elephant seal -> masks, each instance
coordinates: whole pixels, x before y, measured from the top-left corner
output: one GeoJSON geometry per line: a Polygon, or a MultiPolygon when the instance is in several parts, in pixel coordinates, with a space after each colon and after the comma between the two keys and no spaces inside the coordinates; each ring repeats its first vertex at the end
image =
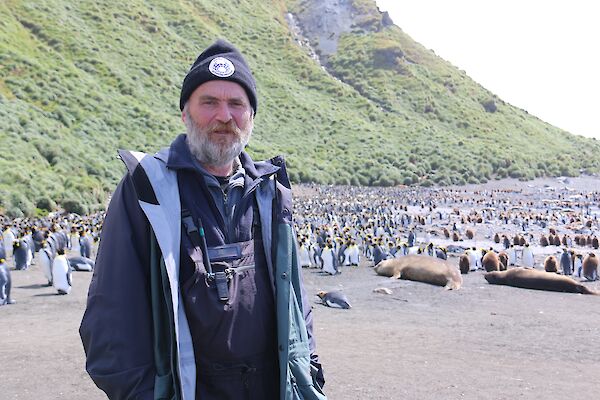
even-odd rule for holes
{"type": "Polygon", "coordinates": [[[403,279],[433,284],[434,285],[443,286],[447,289],[460,289],[463,280],[459,270],[445,261],[434,257],[422,255],[409,255],[399,258],[383,260],[373,269],[378,275],[390,277],[396,279],[403,279]]]}
{"type": "Polygon", "coordinates": [[[527,268],[517,267],[504,271],[494,271],[486,273],[483,277],[491,284],[506,285],[521,288],[540,290],[576,293],[598,295],[600,294],[591,290],[585,286],[566,276],[527,268]]]}

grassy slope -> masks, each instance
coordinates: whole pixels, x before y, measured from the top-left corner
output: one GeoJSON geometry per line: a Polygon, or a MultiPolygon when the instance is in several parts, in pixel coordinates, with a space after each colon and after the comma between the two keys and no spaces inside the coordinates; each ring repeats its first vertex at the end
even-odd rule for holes
{"type": "MultiPolygon", "coordinates": [[[[342,36],[336,54],[329,59],[329,71],[358,90],[363,95],[388,112],[387,117],[395,115],[401,118],[390,118],[388,143],[398,145],[409,143],[410,162],[401,166],[416,173],[406,183],[428,184],[432,181],[443,184],[470,182],[475,183],[498,177],[511,176],[526,179],[544,175],[576,175],[580,169],[596,173],[600,165],[597,153],[600,147],[596,141],[571,135],[507,104],[474,82],[463,73],[414,41],[397,27],[383,27],[382,18],[371,0],[353,0],[356,22],[353,31],[342,36]],[[487,112],[483,106],[489,103],[494,104],[496,112],[487,112]]],[[[294,12],[300,14],[316,0],[290,0],[294,12]]]]}
{"type": "Polygon", "coordinates": [[[598,145],[594,141],[575,138],[495,99],[499,110],[493,114],[484,112],[480,102],[494,97],[454,68],[438,59],[395,28],[380,32],[344,36],[334,61],[335,73],[353,85],[343,84],[323,71],[293,41],[283,17],[286,7],[284,0],[262,1],[138,0],[125,1],[8,0],[0,3],[0,142],[0,208],[11,215],[29,214],[58,205],[81,212],[101,207],[124,170],[115,156],[118,148],[152,151],[168,144],[181,129],[178,106],[180,82],[198,53],[218,36],[233,41],[246,56],[256,76],[260,95],[255,134],[249,150],[258,159],[282,153],[289,159],[292,179],[328,183],[380,184],[478,181],[515,171],[521,173],[527,165],[534,165],[538,174],[575,173],[578,168],[598,169],[597,155],[592,166],[580,162],[581,149],[598,154],[598,145]],[[406,56],[385,70],[369,62],[378,51],[385,57],[388,47],[399,47],[406,56]],[[547,162],[543,152],[552,153],[551,159],[564,152],[563,171],[547,162]],[[465,151],[472,155],[465,162],[465,151]],[[423,112],[428,104],[433,111],[423,112]]]}

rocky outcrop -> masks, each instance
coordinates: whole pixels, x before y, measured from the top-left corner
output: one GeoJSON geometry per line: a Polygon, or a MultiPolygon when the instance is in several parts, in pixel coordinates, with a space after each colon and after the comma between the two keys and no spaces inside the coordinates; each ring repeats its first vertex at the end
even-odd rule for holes
{"type": "Polygon", "coordinates": [[[328,57],[335,54],[340,36],[345,33],[357,30],[368,32],[378,31],[394,23],[386,12],[380,12],[376,7],[372,8],[356,0],[304,0],[294,15],[286,17],[291,30],[300,29],[297,33],[310,42],[310,46],[320,58],[322,65],[327,66],[328,57]],[[295,24],[290,24],[291,20],[295,24]]]}

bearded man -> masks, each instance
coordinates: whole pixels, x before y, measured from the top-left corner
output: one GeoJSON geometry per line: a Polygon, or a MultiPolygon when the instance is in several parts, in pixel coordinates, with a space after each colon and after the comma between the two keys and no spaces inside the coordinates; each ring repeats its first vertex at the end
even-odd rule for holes
{"type": "Polygon", "coordinates": [[[251,137],[257,106],[256,84],[248,65],[238,50],[224,40],[218,40],[200,54],[183,81],[180,98],[180,108],[187,133],[178,136],[169,147],[153,155],[127,151],[119,152],[128,170],[112,197],[105,221],[80,333],[87,358],[86,369],[98,387],[112,399],[325,399],[322,389],[324,381],[313,338],[311,309],[302,285],[292,224],[290,185],[282,157],[255,163],[243,149],[251,137]]]}

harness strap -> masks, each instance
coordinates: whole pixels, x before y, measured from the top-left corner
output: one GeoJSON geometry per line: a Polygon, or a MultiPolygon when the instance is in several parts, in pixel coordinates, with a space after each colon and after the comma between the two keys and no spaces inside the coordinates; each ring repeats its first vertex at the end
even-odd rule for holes
{"type": "Polygon", "coordinates": [[[195,224],[190,212],[188,209],[182,208],[181,217],[182,223],[189,238],[192,243],[193,248],[188,249],[189,254],[196,267],[196,270],[202,271],[206,267],[207,276],[206,281],[207,287],[214,280],[219,300],[224,301],[229,301],[229,283],[236,273],[240,273],[254,268],[254,265],[233,268],[228,262],[239,260],[243,256],[240,243],[219,246],[208,248],[201,220],[198,219],[199,227],[195,224]],[[224,265],[223,270],[214,272],[212,268],[212,261],[217,265],[224,265]]]}
{"type": "Polygon", "coordinates": [[[182,222],[186,230],[186,232],[194,247],[193,251],[189,251],[189,255],[195,264],[197,269],[201,270],[202,264],[206,266],[209,279],[214,279],[214,273],[213,273],[204,233],[203,227],[198,228],[194,222],[190,212],[188,209],[182,208],[181,217],[182,215],[182,222]]]}

